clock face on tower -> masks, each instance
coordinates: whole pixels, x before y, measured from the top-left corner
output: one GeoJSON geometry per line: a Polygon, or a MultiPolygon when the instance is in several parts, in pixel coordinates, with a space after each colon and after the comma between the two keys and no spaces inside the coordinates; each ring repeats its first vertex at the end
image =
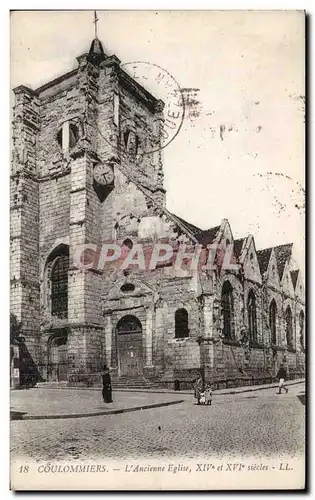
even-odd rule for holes
{"type": "Polygon", "coordinates": [[[108,164],[104,163],[97,163],[94,168],[93,175],[95,180],[98,184],[103,186],[107,186],[112,184],[114,180],[114,174],[112,166],[108,164]]]}

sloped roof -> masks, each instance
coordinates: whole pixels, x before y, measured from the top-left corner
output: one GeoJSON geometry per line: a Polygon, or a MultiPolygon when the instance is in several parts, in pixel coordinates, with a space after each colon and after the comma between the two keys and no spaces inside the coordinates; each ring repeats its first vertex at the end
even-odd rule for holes
{"type": "Polygon", "coordinates": [[[212,228],[205,230],[202,229],[188,222],[172,212],[172,216],[179,221],[182,226],[186,227],[186,228],[189,232],[193,234],[200,244],[205,246],[212,243],[217,235],[221,227],[221,225],[216,226],[212,228]]]}
{"type": "Polygon", "coordinates": [[[298,276],[299,272],[299,270],[294,270],[290,272],[291,276],[291,278],[294,290],[295,290],[298,276]]]}
{"type": "Polygon", "coordinates": [[[291,257],[293,243],[282,245],[275,247],[274,247],[277,263],[280,279],[282,279],[284,268],[286,263],[291,257]]]}
{"type": "Polygon", "coordinates": [[[194,235],[197,233],[203,231],[200,228],[190,223],[173,213],[172,212],[173,217],[174,217],[183,225],[194,235]]]}
{"type": "Polygon", "coordinates": [[[200,244],[205,246],[212,243],[217,235],[221,227],[221,225],[205,230],[201,230],[195,235],[198,240],[200,244]]]}
{"type": "Polygon", "coordinates": [[[236,258],[239,258],[243,245],[244,242],[246,238],[239,238],[241,239],[234,240],[234,251],[236,258]]]}
{"type": "Polygon", "coordinates": [[[265,273],[267,270],[269,262],[272,249],[273,248],[266,248],[268,249],[264,249],[257,251],[257,257],[260,269],[261,274],[265,273]]]}

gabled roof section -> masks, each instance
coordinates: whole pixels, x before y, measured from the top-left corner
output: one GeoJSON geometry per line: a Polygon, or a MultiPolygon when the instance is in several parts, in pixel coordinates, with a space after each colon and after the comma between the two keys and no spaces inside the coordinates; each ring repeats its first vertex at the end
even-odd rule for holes
{"type": "Polygon", "coordinates": [[[242,251],[243,245],[246,238],[239,238],[241,239],[234,240],[234,253],[236,258],[238,259],[242,251]]]}
{"type": "Polygon", "coordinates": [[[257,253],[255,245],[255,241],[253,235],[248,235],[248,237],[243,239],[239,241],[238,245],[240,253],[237,259],[239,264],[243,266],[243,269],[245,278],[260,284],[262,283],[262,279],[259,262],[258,263],[257,253]],[[243,242],[242,247],[241,244],[242,240],[243,242]]]}
{"type": "Polygon", "coordinates": [[[296,289],[297,280],[298,278],[299,270],[294,270],[290,272],[291,276],[291,278],[294,290],[296,289]]]}
{"type": "Polygon", "coordinates": [[[273,248],[275,252],[277,263],[280,280],[282,279],[285,266],[286,262],[290,260],[292,253],[293,242],[289,244],[281,245],[273,248]]]}
{"type": "Polygon", "coordinates": [[[271,253],[272,249],[273,248],[268,248],[266,249],[265,249],[257,251],[257,257],[260,269],[261,274],[265,273],[267,271],[271,253]]]}
{"type": "Polygon", "coordinates": [[[190,223],[173,213],[172,212],[173,217],[179,221],[182,226],[183,226],[190,232],[194,235],[196,236],[197,234],[198,233],[203,231],[198,227],[190,223]]]}
{"type": "Polygon", "coordinates": [[[201,245],[205,246],[212,243],[215,239],[221,227],[221,225],[219,225],[212,228],[205,230],[200,230],[198,231],[200,232],[195,235],[201,245]]]}

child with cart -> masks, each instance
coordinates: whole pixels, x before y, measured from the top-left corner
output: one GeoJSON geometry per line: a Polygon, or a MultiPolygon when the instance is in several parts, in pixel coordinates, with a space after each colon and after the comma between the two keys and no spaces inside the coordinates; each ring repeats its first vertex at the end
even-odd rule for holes
{"type": "Polygon", "coordinates": [[[200,391],[198,399],[198,404],[207,405],[211,405],[212,403],[212,390],[211,385],[209,382],[205,384],[204,389],[203,391],[200,391]]]}

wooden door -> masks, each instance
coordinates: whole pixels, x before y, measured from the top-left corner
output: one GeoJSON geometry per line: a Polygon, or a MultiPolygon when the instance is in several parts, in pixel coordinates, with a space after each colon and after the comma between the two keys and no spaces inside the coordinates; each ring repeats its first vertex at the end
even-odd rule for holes
{"type": "Polygon", "coordinates": [[[58,361],[59,368],[59,372],[58,376],[60,382],[61,381],[67,380],[68,368],[68,360],[67,345],[65,344],[59,346],[58,351],[59,358],[58,361]]]}
{"type": "Polygon", "coordinates": [[[53,344],[50,348],[49,357],[48,376],[48,380],[51,381],[58,381],[58,362],[59,358],[58,351],[58,346],[53,344]]]}
{"type": "Polygon", "coordinates": [[[142,375],[142,331],[137,333],[130,333],[120,334],[118,337],[118,345],[119,361],[120,375],[125,376],[136,377],[142,375]]]}
{"type": "Polygon", "coordinates": [[[48,356],[47,379],[50,381],[56,381],[67,380],[68,368],[67,338],[66,333],[62,330],[54,335],[49,339],[48,356]]]}
{"type": "Polygon", "coordinates": [[[128,315],[124,317],[118,322],[116,330],[117,336],[117,345],[118,357],[119,375],[127,377],[136,377],[141,376],[143,372],[142,337],[142,328],[141,323],[136,317],[128,315]]]}

